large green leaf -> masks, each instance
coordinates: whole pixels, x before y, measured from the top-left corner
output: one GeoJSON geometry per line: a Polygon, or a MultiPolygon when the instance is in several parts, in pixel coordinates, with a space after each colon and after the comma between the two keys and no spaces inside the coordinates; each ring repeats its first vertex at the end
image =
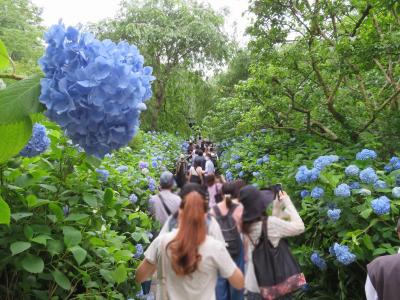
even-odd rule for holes
{"type": "Polygon", "coordinates": [[[31,243],[27,242],[19,241],[17,242],[15,242],[10,245],[10,249],[12,253],[13,256],[22,252],[30,248],[31,247],[31,243]]]}
{"type": "Polygon", "coordinates": [[[87,251],[79,246],[75,246],[71,248],[69,248],[78,264],[79,265],[85,260],[87,253],[87,251]]]}
{"type": "Polygon", "coordinates": [[[57,269],[55,269],[55,270],[51,272],[54,279],[57,284],[61,287],[66,290],[69,290],[71,287],[71,283],[69,279],[61,271],[57,269]]]}
{"type": "Polygon", "coordinates": [[[11,216],[10,209],[7,203],[3,200],[1,196],[0,197],[0,224],[10,224],[10,218],[11,216]]]}
{"type": "Polygon", "coordinates": [[[8,67],[10,63],[9,61],[9,57],[7,51],[7,49],[1,39],[0,41],[0,69],[4,69],[8,67]]]}
{"type": "MultiPolygon", "coordinates": [[[[5,162],[20,152],[28,142],[31,136],[32,132],[32,123],[29,117],[25,117],[18,122],[10,124],[2,125],[0,124],[0,164],[5,162]]],[[[0,123],[2,118],[0,115],[0,123]]]]}
{"type": "Polygon", "coordinates": [[[40,273],[43,271],[44,267],[44,263],[42,259],[42,258],[39,257],[34,255],[28,254],[27,254],[22,261],[22,267],[27,271],[31,273],[40,273]]]}
{"type": "Polygon", "coordinates": [[[65,226],[63,227],[64,241],[65,245],[69,248],[77,245],[81,242],[82,238],[81,232],[73,227],[69,226],[65,226]]]}
{"type": "Polygon", "coordinates": [[[37,74],[25,79],[17,82],[0,91],[0,124],[6,124],[20,121],[32,114],[40,112],[44,110],[44,106],[40,104],[39,99],[41,89],[40,86],[40,80],[43,75],[37,74]]]}
{"type": "Polygon", "coordinates": [[[112,277],[117,284],[121,283],[127,280],[127,270],[125,266],[121,264],[112,272],[112,277]]]}

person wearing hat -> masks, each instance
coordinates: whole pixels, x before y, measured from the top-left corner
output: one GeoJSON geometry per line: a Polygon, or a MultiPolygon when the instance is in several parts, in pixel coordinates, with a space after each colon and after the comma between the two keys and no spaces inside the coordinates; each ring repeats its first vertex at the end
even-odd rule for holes
{"type": "Polygon", "coordinates": [[[179,208],[181,202],[181,198],[177,195],[172,192],[172,188],[174,187],[175,183],[174,177],[172,173],[168,171],[164,171],[160,177],[160,190],[158,194],[151,197],[149,201],[150,205],[150,211],[153,217],[163,225],[169,216],[177,212],[179,208]]]}
{"type": "Polygon", "coordinates": [[[273,204],[272,215],[267,218],[267,229],[268,239],[274,247],[277,247],[281,238],[299,235],[306,229],[303,222],[287,193],[283,191],[279,191],[278,196],[274,191],[268,190],[260,190],[253,186],[247,185],[240,190],[239,199],[243,206],[242,223],[242,231],[248,241],[247,254],[247,272],[245,276],[245,288],[247,291],[247,300],[260,300],[262,299],[255,274],[252,256],[254,245],[257,245],[262,232],[262,220],[266,213],[266,209],[271,203],[273,204]]]}

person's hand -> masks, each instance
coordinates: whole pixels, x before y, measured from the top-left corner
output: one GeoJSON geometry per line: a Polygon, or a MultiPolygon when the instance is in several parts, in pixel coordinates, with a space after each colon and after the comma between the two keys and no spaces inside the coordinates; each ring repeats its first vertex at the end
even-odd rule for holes
{"type": "Polygon", "coordinates": [[[284,198],[288,196],[288,194],[284,191],[279,191],[278,196],[278,200],[280,200],[280,201],[284,198]]]}

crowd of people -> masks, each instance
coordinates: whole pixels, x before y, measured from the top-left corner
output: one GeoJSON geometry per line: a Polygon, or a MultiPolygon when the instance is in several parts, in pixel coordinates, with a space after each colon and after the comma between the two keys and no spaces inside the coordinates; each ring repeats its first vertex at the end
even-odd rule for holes
{"type": "MultiPolygon", "coordinates": [[[[232,300],[291,299],[291,294],[306,284],[305,278],[298,264],[290,252],[286,238],[301,234],[305,229],[304,224],[289,196],[279,185],[264,189],[260,189],[241,180],[225,182],[224,177],[218,174],[217,162],[218,158],[212,143],[199,139],[198,143],[189,143],[188,152],[179,157],[174,174],[168,171],[163,172],[160,177],[160,191],[150,199],[150,210],[153,216],[161,225],[160,231],[144,253],[144,258],[136,272],[136,281],[144,286],[145,293],[149,292],[150,280],[156,281],[156,299],[192,300],[232,300]],[[174,188],[178,190],[178,194],[173,193],[174,188]]],[[[369,265],[366,286],[367,299],[396,299],[399,280],[392,277],[400,268],[399,255],[387,258],[378,258],[369,265]]],[[[400,237],[400,221],[397,229],[400,237]]]]}

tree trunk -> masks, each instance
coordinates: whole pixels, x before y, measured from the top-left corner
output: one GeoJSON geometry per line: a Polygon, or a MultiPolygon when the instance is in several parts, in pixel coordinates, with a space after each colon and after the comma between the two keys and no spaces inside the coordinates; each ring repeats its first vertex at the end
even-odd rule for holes
{"type": "Polygon", "coordinates": [[[162,106],[165,100],[165,87],[163,83],[159,82],[156,86],[155,99],[155,103],[154,107],[152,111],[152,117],[151,124],[152,130],[157,130],[158,128],[158,124],[159,114],[162,106]]]}

